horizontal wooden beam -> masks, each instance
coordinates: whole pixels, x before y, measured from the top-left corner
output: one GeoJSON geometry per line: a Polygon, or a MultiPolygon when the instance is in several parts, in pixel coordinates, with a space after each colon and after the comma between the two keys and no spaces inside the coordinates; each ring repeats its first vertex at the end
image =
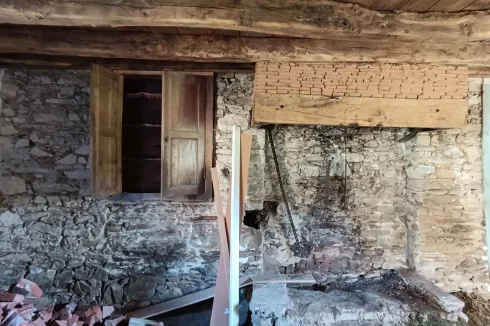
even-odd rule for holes
{"type": "Polygon", "coordinates": [[[398,38],[423,41],[430,40],[475,41],[488,40],[490,36],[490,12],[439,13],[382,13],[370,10],[354,5],[327,0],[308,1],[288,0],[277,2],[267,0],[233,1],[216,0],[206,3],[201,0],[171,1],[148,1],[126,0],[122,1],[62,0],[43,1],[35,0],[2,0],[0,4],[0,24],[78,27],[163,27],[192,28],[264,33],[290,37],[329,39],[333,37],[347,38],[351,35],[394,36],[398,38]]]}
{"type": "Polygon", "coordinates": [[[214,62],[254,62],[267,60],[274,61],[319,62],[361,62],[459,64],[472,64],[486,66],[490,65],[490,42],[455,43],[418,43],[399,41],[395,39],[361,36],[344,40],[338,38],[321,40],[315,39],[255,38],[224,36],[208,36],[161,34],[153,33],[43,27],[0,26],[0,55],[20,54],[121,59],[166,60],[214,62]]]}
{"type": "Polygon", "coordinates": [[[201,62],[179,61],[128,59],[108,58],[61,56],[56,56],[33,54],[0,54],[0,65],[19,65],[36,67],[51,68],[82,69],[89,69],[93,63],[101,65],[112,70],[152,71],[164,71],[168,70],[191,71],[230,72],[254,72],[255,68],[255,64],[251,62],[247,63],[223,62],[201,62]]]}
{"type": "Polygon", "coordinates": [[[430,128],[452,128],[463,127],[466,123],[467,100],[443,99],[405,99],[348,97],[334,98],[323,96],[276,94],[256,94],[253,115],[254,123],[289,124],[331,125],[344,126],[368,126],[430,128]]]}

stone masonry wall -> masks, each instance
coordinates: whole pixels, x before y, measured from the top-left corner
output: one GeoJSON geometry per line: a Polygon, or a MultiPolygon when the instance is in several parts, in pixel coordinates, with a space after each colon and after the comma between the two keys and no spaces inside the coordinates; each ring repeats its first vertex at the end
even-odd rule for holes
{"type": "MultiPolygon", "coordinates": [[[[260,228],[242,227],[241,272],[252,273],[262,270],[286,272],[313,272],[319,278],[411,266],[456,290],[456,282],[447,282],[457,274],[457,280],[479,278],[484,272],[477,257],[485,254],[478,247],[482,238],[481,212],[469,213],[476,201],[469,195],[463,213],[454,217],[454,227],[445,233],[448,214],[436,225],[433,218],[436,207],[427,212],[427,206],[441,194],[442,189],[418,188],[417,173],[423,173],[426,165],[434,165],[434,171],[447,165],[457,171],[453,184],[439,183],[456,200],[465,194],[481,195],[481,161],[469,156],[481,141],[477,119],[463,131],[446,130],[444,145],[435,143],[434,137],[441,132],[433,132],[428,146],[426,133],[404,144],[397,141],[408,132],[403,128],[344,128],[320,126],[276,126],[273,131],[278,159],[301,245],[295,244],[280,192],[270,148],[264,129],[250,128],[254,74],[219,74],[217,78],[216,121],[215,131],[216,165],[221,174],[223,198],[226,194],[231,155],[231,125],[238,124],[244,132],[254,133],[246,210],[257,212],[260,228]],[[454,254],[434,258],[435,244],[452,242],[454,254]],[[451,159],[459,154],[453,147],[458,147],[467,159],[459,169],[451,159]],[[473,259],[465,260],[468,251],[462,244],[473,246],[473,259]],[[327,188],[327,172],[330,176],[327,188]]],[[[49,296],[73,301],[114,303],[129,309],[165,300],[214,285],[219,251],[218,234],[213,203],[131,202],[92,199],[89,195],[89,72],[66,70],[33,70],[8,68],[1,79],[0,134],[0,286],[4,288],[23,275],[40,283],[49,296]]],[[[471,95],[470,100],[472,116],[477,117],[481,98],[471,95]]],[[[432,182],[437,172],[429,172],[423,179],[432,182]]]]}
{"type": "MultiPolygon", "coordinates": [[[[85,303],[102,302],[125,306],[130,310],[138,306],[158,302],[206,288],[214,284],[219,253],[219,240],[216,222],[208,216],[215,216],[214,203],[127,202],[94,199],[89,196],[89,89],[90,77],[88,71],[7,69],[2,71],[0,126],[1,183],[0,188],[0,288],[5,289],[19,277],[26,277],[38,283],[45,291],[45,296],[85,303]]],[[[250,114],[250,102],[254,75],[242,75],[237,78],[218,78],[219,112],[240,111],[250,114]]],[[[256,272],[261,266],[261,232],[244,226],[241,271],[256,272]]],[[[216,136],[216,145],[218,153],[225,150],[226,130],[216,136]]]]}
{"type": "Polygon", "coordinates": [[[452,291],[470,291],[475,288],[488,297],[490,293],[488,274],[488,259],[486,250],[483,206],[482,163],[482,79],[469,79],[469,100],[468,125],[461,129],[452,129],[419,133],[417,138],[407,144],[410,148],[407,171],[408,225],[412,235],[408,251],[411,266],[415,267],[419,273],[436,282],[440,287],[452,291]]]}

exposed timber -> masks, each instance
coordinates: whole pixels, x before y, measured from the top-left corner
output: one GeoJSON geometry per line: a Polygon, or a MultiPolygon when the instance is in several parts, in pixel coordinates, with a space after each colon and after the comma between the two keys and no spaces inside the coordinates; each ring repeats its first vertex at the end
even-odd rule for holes
{"type": "Polygon", "coordinates": [[[230,0],[216,0],[207,2],[202,0],[166,1],[148,1],[126,0],[121,1],[63,0],[42,1],[36,0],[2,0],[0,4],[0,24],[47,26],[111,28],[118,27],[141,27],[192,28],[264,33],[287,37],[329,39],[333,37],[346,38],[352,35],[387,36],[396,37],[404,40],[433,41],[481,41],[490,39],[490,11],[444,13],[432,12],[424,13],[378,12],[355,5],[326,0],[309,1],[287,0],[277,2],[266,0],[236,1],[230,0]]]}
{"type": "Polygon", "coordinates": [[[98,58],[156,60],[169,60],[207,62],[254,62],[267,60],[276,61],[315,62],[365,62],[455,64],[483,66],[490,66],[490,42],[427,43],[416,44],[387,37],[364,36],[360,35],[346,39],[335,38],[329,39],[304,39],[190,35],[161,34],[146,32],[117,31],[44,27],[8,26],[0,26],[0,55],[22,54],[98,58]]]}

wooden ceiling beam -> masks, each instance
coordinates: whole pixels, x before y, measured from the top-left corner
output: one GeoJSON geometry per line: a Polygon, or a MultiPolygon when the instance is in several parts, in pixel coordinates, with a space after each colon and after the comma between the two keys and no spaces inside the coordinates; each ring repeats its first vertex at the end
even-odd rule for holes
{"type": "Polygon", "coordinates": [[[41,1],[37,0],[2,0],[0,4],[0,24],[47,26],[111,28],[118,27],[164,27],[212,29],[243,32],[267,33],[279,36],[324,39],[335,37],[344,38],[354,34],[397,37],[402,40],[435,41],[481,41],[490,39],[490,12],[440,13],[396,13],[378,12],[355,5],[326,0],[318,0],[310,2],[295,0],[280,1],[282,7],[269,0],[233,1],[229,0],[214,0],[207,4],[201,0],[176,1],[153,1],[150,6],[147,1],[125,0],[114,1],[62,0],[41,1]]]}
{"type": "Polygon", "coordinates": [[[343,39],[322,39],[256,38],[204,35],[181,35],[138,32],[122,32],[106,30],[69,29],[44,27],[8,26],[0,26],[0,54],[20,54],[100,58],[152,60],[170,60],[204,62],[254,62],[267,60],[274,61],[319,62],[366,62],[454,64],[485,66],[490,65],[490,42],[453,43],[427,43],[417,44],[391,38],[356,35],[343,39]]]}

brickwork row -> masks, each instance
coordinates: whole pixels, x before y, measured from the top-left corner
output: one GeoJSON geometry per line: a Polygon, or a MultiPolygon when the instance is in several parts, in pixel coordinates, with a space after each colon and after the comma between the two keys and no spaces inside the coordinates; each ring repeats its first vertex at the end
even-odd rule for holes
{"type": "Polygon", "coordinates": [[[421,99],[462,99],[467,97],[467,84],[468,72],[466,67],[418,65],[370,64],[311,64],[260,62],[256,66],[255,86],[254,91],[258,93],[293,94],[358,97],[421,99]]]}

